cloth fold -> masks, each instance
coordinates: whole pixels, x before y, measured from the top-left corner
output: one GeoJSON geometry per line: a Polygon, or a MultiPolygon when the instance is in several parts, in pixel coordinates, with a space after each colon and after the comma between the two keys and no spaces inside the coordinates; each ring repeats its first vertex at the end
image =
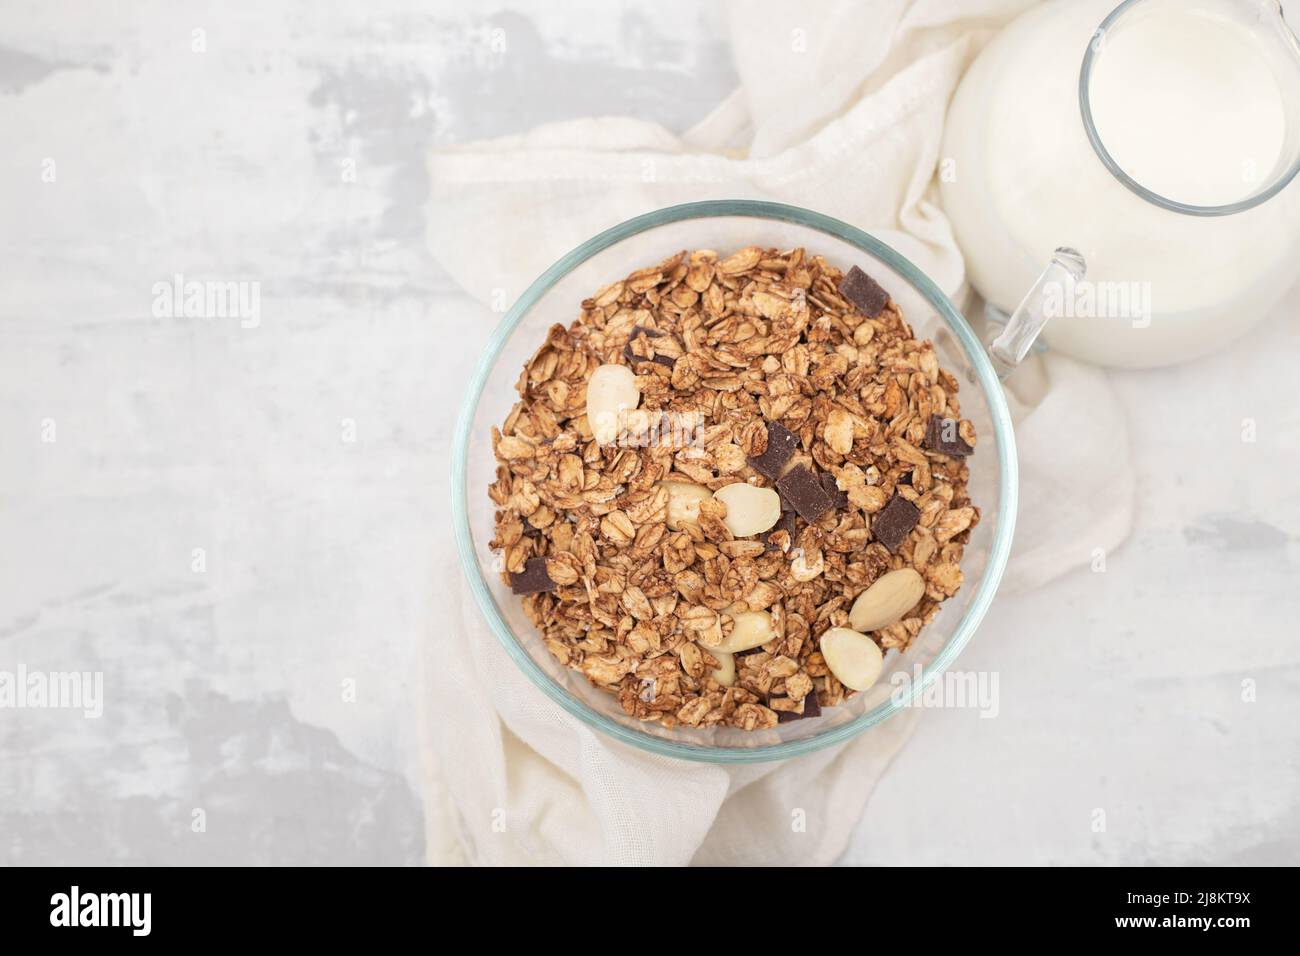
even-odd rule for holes
{"type": "MultiPolygon", "coordinates": [[[[765,198],[824,211],[867,229],[913,261],[955,299],[964,293],[964,267],[933,186],[947,104],[965,68],[988,37],[1033,0],[884,0],[797,5],[765,0],[731,6],[731,43],[743,87],[681,138],[650,122],[612,117],[553,123],[520,135],[447,149],[432,155],[428,242],[435,258],[470,295],[485,303],[502,289],[512,299],[559,256],[607,226],[665,205],[712,198],[765,198]]],[[[442,630],[425,672],[431,711],[425,722],[429,860],[449,863],[452,830],[467,861],[485,864],[826,864],[840,856],[876,782],[914,727],[920,711],[910,709],[842,746],[776,765],[725,767],[665,759],[607,740],[567,714],[530,684],[499,647],[466,589],[460,593],[461,627],[442,630]]],[[[1051,356],[1026,375],[1022,400],[1013,396],[1021,458],[1022,498],[1017,545],[1005,586],[1034,587],[1118,544],[1127,533],[1134,496],[1124,417],[1103,371],[1051,356]]],[[[459,579],[454,550],[446,543],[449,577],[459,579]]]]}

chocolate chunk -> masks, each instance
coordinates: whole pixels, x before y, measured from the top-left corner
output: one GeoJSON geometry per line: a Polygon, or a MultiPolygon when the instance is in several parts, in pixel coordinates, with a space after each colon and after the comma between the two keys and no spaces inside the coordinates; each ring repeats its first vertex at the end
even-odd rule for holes
{"type": "Polygon", "coordinates": [[[663,337],[666,333],[659,330],[638,325],[634,325],[632,332],[627,343],[623,349],[623,356],[631,363],[652,361],[672,370],[678,360],[672,356],[656,354],[648,358],[636,354],[633,348],[633,343],[640,334],[652,339],[663,337]]]}
{"type": "Polygon", "coordinates": [[[777,711],[778,722],[782,723],[817,717],[821,715],[821,710],[816,690],[812,689],[805,697],[803,701],[803,712],[777,711]]]}
{"type": "Polygon", "coordinates": [[[911,502],[896,493],[873,520],[871,528],[875,538],[887,548],[890,553],[895,553],[919,521],[920,513],[917,507],[911,502]]]}
{"type": "Polygon", "coordinates": [[[816,717],[821,715],[821,709],[817,692],[814,688],[804,697],[804,711],[802,716],[806,718],[816,717]]]}
{"type": "Polygon", "coordinates": [[[552,591],[557,587],[547,572],[546,561],[545,557],[534,557],[526,560],[523,572],[511,573],[511,591],[517,595],[524,595],[552,591]]]}
{"type": "Polygon", "coordinates": [[[831,499],[834,508],[841,509],[847,507],[849,499],[847,493],[839,490],[835,477],[830,472],[821,473],[819,480],[823,488],[831,499]]]}
{"type": "Polygon", "coordinates": [[[959,434],[957,421],[953,419],[945,419],[936,414],[930,417],[922,444],[925,449],[941,454],[953,457],[967,457],[975,451],[959,434]]]}
{"type": "Polygon", "coordinates": [[[626,359],[631,363],[651,361],[664,366],[670,370],[674,368],[677,360],[676,358],[670,356],[657,354],[650,358],[636,355],[629,344],[624,347],[623,354],[626,359]]]}
{"type": "Polygon", "coordinates": [[[763,536],[767,551],[776,551],[781,550],[776,544],[771,541],[771,536],[778,531],[784,531],[788,533],[790,547],[794,544],[796,529],[796,517],[793,511],[784,509],[786,504],[782,501],[782,509],[777,524],[763,536]]]}
{"type": "Polygon", "coordinates": [[[767,422],[767,445],[763,454],[748,459],[750,466],[769,479],[775,480],[780,476],[782,468],[794,453],[799,444],[799,438],[777,422],[767,422]]]}
{"type": "Polygon", "coordinates": [[[858,267],[854,265],[846,275],[839,286],[839,294],[851,303],[860,313],[869,318],[873,318],[879,315],[889,301],[889,294],[873,279],[858,267]]]}
{"type": "Polygon", "coordinates": [[[813,523],[834,507],[832,499],[815,476],[804,465],[798,465],[777,481],[776,485],[781,497],[806,521],[813,523]]]}

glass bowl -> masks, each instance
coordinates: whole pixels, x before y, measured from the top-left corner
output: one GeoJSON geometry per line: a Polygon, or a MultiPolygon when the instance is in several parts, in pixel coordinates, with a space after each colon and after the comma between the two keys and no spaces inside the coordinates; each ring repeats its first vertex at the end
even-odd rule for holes
{"type": "Polygon", "coordinates": [[[942,291],[905,258],[874,237],[841,221],[798,207],[768,202],[732,200],[684,204],[642,215],[594,236],[550,267],[520,297],[496,331],[475,370],[459,416],[453,444],[452,499],[454,531],[466,578],[489,627],[512,659],[541,691],[577,718],[613,738],[660,755],[716,763],[752,763],[782,760],[846,741],[905,707],[954,661],[984,616],[1003,574],[1012,539],[1017,499],[1017,466],[1011,422],[999,380],[978,338],[942,291]],[[982,514],[961,560],[966,583],[904,653],[889,651],[879,683],[816,718],[784,723],[769,730],[747,732],[730,728],[669,728],[627,717],[613,697],[554,660],[516,598],[500,580],[500,558],[486,546],[493,534],[494,508],[486,492],[497,467],[490,443],[490,428],[500,425],[518,397],[513,388],[522,368],[554,323],[568,325],[580,314],[580,302],[610,282],[682,250],[713,249],[723,255],[749,245],[786,249],[802,247],[844,270],[858,264],[890,292],[918,337],[932,340],[941,364],[959,378],[962,415],[974,421],[980,441],[970,459],[969,495],[982,514]]]}

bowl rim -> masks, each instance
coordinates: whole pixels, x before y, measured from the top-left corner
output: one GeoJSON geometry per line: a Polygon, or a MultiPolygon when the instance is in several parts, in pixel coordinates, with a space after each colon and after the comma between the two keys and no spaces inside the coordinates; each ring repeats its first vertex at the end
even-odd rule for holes
{"type": "Polygon", "coordinates": [[[847,741],[910,705],[959,655],[984,617],[1003,576],[1011,548],[1018,500],[1018,470],[1011,417],[999,379],[978,337],[944,292],[904,256],[869,233],[829,216],[797,206],[767,201],[733,199],[701,201],[669,206],[630,219],[602,231],[561,257],[528,286],[498,325],[476,366],[460,409],[452,443],[451,490],[454,534],[464,575],[488,625],[509,656],[539,689],[567,712],[615,740],[663,756],[720,764],[769,763],[802,755],[847,741]],[[1000,492],[996,529],[986,568],[973,600],[942,649],[922,670],[922,680],[909,682],[909,693],[894,695],[861,716],[808,738],[752,747],[710,747],[663,739],[628,727],[588,707],[547,674],[515,638],[480,571],[470,531],[466,480],[470,431],[474,415],[492,369],[512,332],[538,301],[564,276],[598,253],[623,240],[662,225],[693,219],[721,217],[765,218],[811,228],[848,243],[894,269],[932,304],[956,337],[971,362],[992,417],[1000,467],[1000,492]]]}

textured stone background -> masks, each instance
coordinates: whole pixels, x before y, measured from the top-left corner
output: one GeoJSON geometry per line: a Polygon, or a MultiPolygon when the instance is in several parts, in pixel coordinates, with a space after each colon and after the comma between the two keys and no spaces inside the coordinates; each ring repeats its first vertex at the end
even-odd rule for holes
{"type": "MultiPolygon", "coordinates": [[[[525,129],[546,119],[632,113],[684,130],[733,89],[722,10],[681,0],[653,3],[266,2],[238,10],[202,3],[7,2],[0,18],[0,669],[102,670],[106,709],[97,721],[66,711],[0,710],[0,863],[416,862],[424,856],[417,723],[419,646],[437,632],[429,542],[447,533],[447,445],[467,368],[487,335],[424,251],[425,153],[431,146],[525,129]],[[234,318],[154,318],[152,286],[179,272],[191,278],[261,282],[261,325],[247,329],[234,318]],[[508,56],[493,53],[494,30],[508,37],[508,56]],[[192,832],[194,809],[206,811],[207,832],[192,832]]],[[[1003,713],[993,721],[969,711],[934,711],[879,788],[846,859],[854,863],[1300,861],[1300,653],[1296,652],[1300,559],[1299,421],[1292,368],[1300,339],[1300,290],[1255,334],[1219,356],[1181,368],[1115,377],[1129,406],[1142,486],[1139,529],[1102,575],[1083,570],[1036,594],[999,600],[962,666],[1000,671],[1003,713]],[[1240,441],[1242,419],[1257,420],[1258,441],[1240,441]],[[1258,701],[1241,701],[1244,679],[1256,681],[1258,701]],[[1092,831],[1094,809],[1106,810],[1106,832],[1092,831]]]]}

